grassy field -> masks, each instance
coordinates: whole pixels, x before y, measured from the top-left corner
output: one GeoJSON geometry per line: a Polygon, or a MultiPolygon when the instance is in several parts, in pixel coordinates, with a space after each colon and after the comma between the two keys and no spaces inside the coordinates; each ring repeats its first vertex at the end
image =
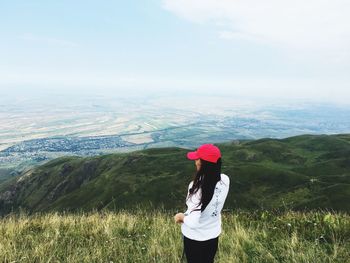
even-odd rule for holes
{"type": "MultiPolygon", "coordinates": [[[[84,213],[48,213],[27,215],[23,213],[8,215],[0,219],[0,262],[128,262],[132,263],[141,262],[180,262],[182,251],[182,240],[180,225],[174,224],[173,219],[174,213],[164,210],[148,211],[140,209],[133,211],[126,211],[122,210],[118,212],[105,211],[84,213]]],[[[350,216],[342,213],[330,213],[326,211],[302,212],[285,212],[281,214],[266,212],[238,212],[226,211],[222,214],[223,224],[223,230],[219,240],[219,249],[216,256],[216,262],[342,262],[350,262],[350,216]]]]}

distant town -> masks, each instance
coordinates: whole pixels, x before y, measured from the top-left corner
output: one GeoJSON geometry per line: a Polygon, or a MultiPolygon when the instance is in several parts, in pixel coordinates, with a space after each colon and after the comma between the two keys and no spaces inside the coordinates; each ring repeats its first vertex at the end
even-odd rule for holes
{"type": "Polygon", "coordinates": [[[136,98],[128,101],[109,100],[105,98],[90,104],[88,100],[78,102],[74,101],[61,105],[62,101],[53,102],[49,105],[43,105],[29,99],[18,105],[2,103],[1,107],[8,110],[2,112],[2,117],[9,121],[1,123],[0,138],[0,168],[15,168],[22,169],[27,166],[39,164],[51,159],[66,155],[89,156],[117,152],[124,152],[155,147],[175,147],[194,148],[203,143],[211,143],[235,140],[248,140],[268,137],[273,138],[281,138],[304,134],[323,134],[346,133],[350,131],[350,109],[321,104],[313,105],[254,105],[227,99],[209,108],[205,106],[211,102],[212,98],[207,98],[207,102],[197,106],[177,98],[152,98],[140,101],[136,98]]]}
{"type": "Polygon", "coordinates": [[[21,118],[14,116],[6,116],[14,126],[0,131],[2,147],[0,154],[0,168],[19,168],[31,165],[35,165],[60,156],[70,155],[85,156],[97,155],[115,152],[123,152],[154,147],[177,147],[194,148],[203,143],[209,142],[213,143],[235,140],[248,140],[268,137],[273,138],[282,138],[302,134],[324,134],[343,133],[350,130],[350,115],[348,111],[330,107],[321,114],[319,107],[326,107],[323,105],[313,106],[296,109],[292,107],[286,108],[256,108],[248,111],[243,108],[217,108],[217,112],[204,113],[200,109],[172,109],[164,106],[160,109],[155,105],[148,103],[147,110],[136,105],[129,113],[115,111],[102,105],[98,108],[95,104],[92,110],[88,108],[75,110],[76,114],[68,114],[70,109],[52,112],[48,109],[48,114],[42,113],[35,116],[30,112],[23,113],[21,118]],[[38,138],[38,130],[40,130],[42,138],[38,138]],[[28,115],[34,117],[29,120],[28,115]],[[35,119],[40,116],[41,120],[35,119]],[[4,147],[5,143],[9,147],[4,147]],[[26,123],[30,120],[31,124],[26,123]]]}

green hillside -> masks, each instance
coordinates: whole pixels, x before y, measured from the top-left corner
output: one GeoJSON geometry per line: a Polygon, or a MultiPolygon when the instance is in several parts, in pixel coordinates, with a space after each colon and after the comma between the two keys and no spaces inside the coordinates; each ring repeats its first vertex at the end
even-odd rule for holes
{"type": "MultiPolygon", "coordinates": [[[[31,211],[75,210],[110,209],[128,208],[137,205],[183,209],[188,183],[192,180],[195,170],[194,162],[186,159],[188,149],[176,148],[155,148],[130,153],[114,154],[84,158],[78,157],[66,157],[55,159],[0,184],[0,210],[2,214],[21,208],[31,211]]],[[[304,135],[285,139],[265,139],[241,142],[230,142],[219,144],[223,157],[222,171],[231,178],[230,190],[225,207],[235,209],[292,209],[299,210],[319,208],[350,212],[350,135],[304,135]]]]}

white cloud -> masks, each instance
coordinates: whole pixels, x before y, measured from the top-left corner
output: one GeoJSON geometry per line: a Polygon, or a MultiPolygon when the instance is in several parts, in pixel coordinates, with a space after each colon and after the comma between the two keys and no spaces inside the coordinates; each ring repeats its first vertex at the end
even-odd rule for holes
{"type": "Polygon", "coordinates": [[[342,56],[350,54],[350,1],[346,0],[258,0],[163,0],[163,7],[179,16],[194,22],[204,24],[208,23],[217,26],[220,38],[239,39],[243,39],[251,41],[267,42],[273,45],[279,46],[290,49],[304,50],[318,52],[329,52],[342,56]]]}
{"type": "Polygon", "coordinates": [[[221,31],[219,31],[219,37],[223,39],[228,39],[245,40],[257,42],[264,43],[266,42],[266,40],[261,38],[258,36],[250,35],[239,32],[236,32],[225,30],[221,31]]]}

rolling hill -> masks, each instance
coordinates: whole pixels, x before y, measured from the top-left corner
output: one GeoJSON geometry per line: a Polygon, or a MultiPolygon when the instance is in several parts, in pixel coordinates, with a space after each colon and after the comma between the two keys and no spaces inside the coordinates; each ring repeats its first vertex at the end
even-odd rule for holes
{"type": "MultiPolygon", "coordinates": [[[[24,172],[20,175],[0,183],[0,214],[5,214],[22,209],[32,212],[43,211],[69,211],[101,209],[117,209],[133,207],[137,205],[157,207],[183,209],[188,183],[192,180],[195,170],[194,163],[186,159],[186,153],[190,150],[179,148],[155,148],[127,153],[119,153],[85,158],[69,156],[58,158],[24,172]]],[[[216,144],[222,150],[223,172],[231,178],[230,189],[225,208],[230,209],[307,210],[319,208],[350,212],[350,135],[340,134],[338,135],[305,135],[281,139],[264,139],[253,141],[234,141],[216,144]]]]}

